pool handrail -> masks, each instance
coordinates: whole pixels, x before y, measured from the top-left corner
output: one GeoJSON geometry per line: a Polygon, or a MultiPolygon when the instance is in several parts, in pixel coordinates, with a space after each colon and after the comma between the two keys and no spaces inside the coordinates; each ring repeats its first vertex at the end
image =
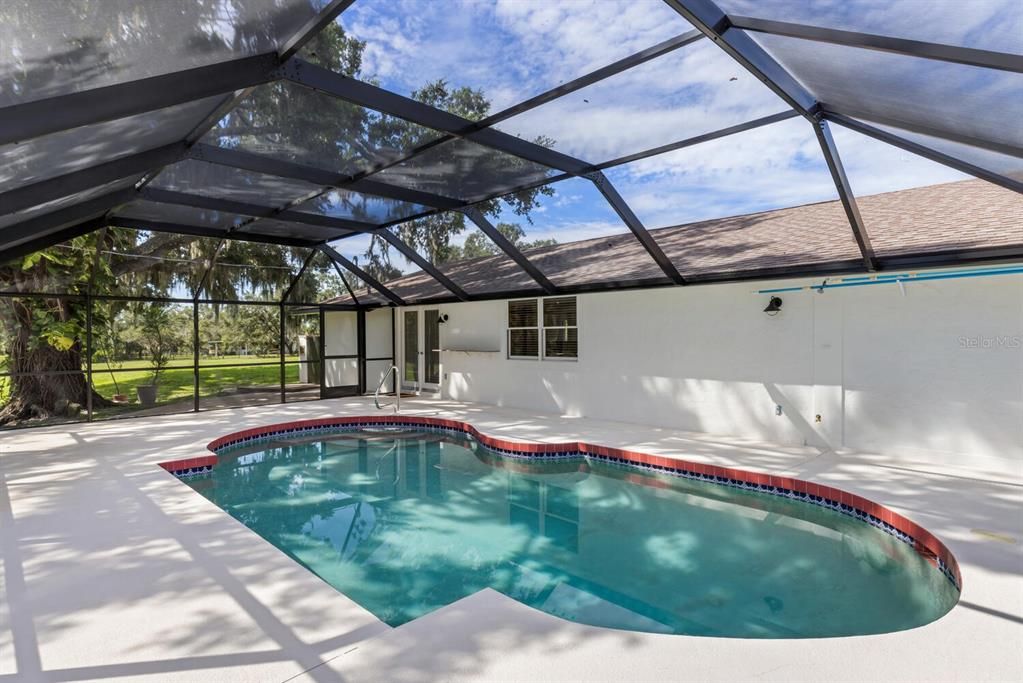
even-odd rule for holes
{"type": "Polygon", "coordinates": [[[389,376],[394,372],[395,384],[395,393],[394,414],[400,414],[400,399],[401,389],[399,384],[398,367],[392,364],[383,374],[377,387],[374,396],[374,401],[378,410],[383,410],[385,406],[390,404],[381,405],[380,400],[380,392],[389,376]]]}

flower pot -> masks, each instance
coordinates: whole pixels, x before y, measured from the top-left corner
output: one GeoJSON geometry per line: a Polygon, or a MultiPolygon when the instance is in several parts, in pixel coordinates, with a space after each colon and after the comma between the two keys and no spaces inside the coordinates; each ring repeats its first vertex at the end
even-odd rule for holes
{"type": "Polygon", "coordinates": [[[137,394],[140,404],[144,407],[151,407],[156,404],[157,390],[157,385],[143,385],[136,388],[137,394]]]}

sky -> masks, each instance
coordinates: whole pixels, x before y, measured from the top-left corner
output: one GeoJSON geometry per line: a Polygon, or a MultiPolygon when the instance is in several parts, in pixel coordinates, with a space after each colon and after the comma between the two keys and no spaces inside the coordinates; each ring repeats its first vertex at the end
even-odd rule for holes
{"type": "MultiPolygon", "coordinates": [[[[659,0],[571,0],[555,3],[539,0],[445,0],[358,0],[338,18],[348,33],[366,42],[362,77],[374,79],[387,89],[406,95],[426,82],[442,78],[452,85],[483,89],[495,112],[693,27],[659,0]]],[[[706,38],[497,125],[500,130],[529,139],[546,136],[556,149],[594,164],[789,109],[786,104],[706,38]]],[[[838,198],[810,123],[796,118],[610,169],[605,172],[648,229],[838,198]]],[[[816,1],[722,0],[725,11],[855,30],[883,32],[911,38],[975,46],[980,35],[996,49],[1023,52],[1023,38],[1010,29],[1023,21],[1023,4],[1015,0],[902,0],[816,1]],[[998,16],[1018,19],[1007,23],[992,20],[998,16]]],[[[963,179],[966,175],[834,125],[834,136],[855,193],[870,194],[963,179]]],[[[552,237],[563,243],[627,230],[589,181],[575,179],[552,185],[555,193],[533,212],[531,224],[507,212],[497,219],[520,222],[530,240],[552,237]]]]}

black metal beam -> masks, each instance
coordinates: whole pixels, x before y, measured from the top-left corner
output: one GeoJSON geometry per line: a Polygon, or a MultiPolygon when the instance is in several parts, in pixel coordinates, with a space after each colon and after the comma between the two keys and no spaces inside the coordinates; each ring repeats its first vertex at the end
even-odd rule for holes
{"type": "Polygon", "coordinates": [[[985,180],[1010,190],[1023,193],[1023,182],[1004,176],[974,165],[959,159],[851,118],[837,114],[827,113],[826,119],[849,129],[952,168],[959,171],[985,180]]]}
{"type": "Polygon", "coordinates": [[[789,110],[774,114],[682,140],[670,143],[618,158],[599,164],[594,168],[602,170],[699,144],[793,118],[800,115],[793,110],[789,110]]]}
{"type": "MultiPolygon", "coordinates": [[[[469,199],[465,203],[465,208],[522,191],[566,180],[574,176],[568,173],[532,181],[519,185],[500,189],[490,193],[469,199]]],[[[379,228],[385,228],[442,213],[447,210],[437,209],[431,209],[381,224],[379,228]]]]}
{"type": "Polygon", "coordinates": [[[80,223],[104,214],[112,208],[128,201],[135,196],[135,189],[130,187],[121,190],[117,190],[83,202],[29,219],[0,229],[0,249],[6,250],[23,243],[42,243],[47,235],[72,224],[80,223]]]}
{"type": "Polygon", "coordinates": [[[243,215],[255,218],[270,218],[307,225],[339,229],[358,232],[374,232],[378,226],[349,220],[295,211],[281,211],[277,209],[249,203],[147,187],[137,192],[140,198],[150,201],[243,215]]]}
{"type": "Polygon", "coordinates": [[[730,30],[732,26],[728,16],[711,0],[663,0],[666,4],[681,15],[712,40],[741,65],[760,80],[794,109],[808,119],[813,119],[817,111],[817,99],[808,91],[783,67],[748,35],[740,30],[730,30]]]}
{"type": "Polygon", "coordinates": [[[742,16],[729,15],[728,18],[734,28],[819,42],[900,54],[921,58],[1023,73],[1023,56],[1014,54],[871,34],[742,16]]]}
{"type": "Polygon", "coordinates": [[[165,146],[134,154],[62,175],[19,187],[0,194],[0,215],[9,214],[77,193],[131,176],[140,176],[146,172],[177,160],[184,154],[185,148],[183,143],[174,143],[165,146]]]}
{"type": "MultiPolygon", "coordinates": [[[[278,65],[289,58],[332,21],[345,9],[350,5],[351,1],[341,0],[332,0],[319,13],[308,21],[283,43],[274,59],[278,65]]],[[[224,117],[254,91],[255,86],[250,86],[236,88],[220,101],[185,137],[184,142],[187,147],[192,147],[224,117]]],[[[155,177],[158,172],[147,175],[143,180],[141,186],[147,186],[155,177]]]]}
{"type": "Polygon", "coordinates": [[[840,200],[849,222],[865,266],[868,271],[873,271],[877,269],[877,260],[850,184],[846,174],[836,145],[827,122],[822,120],[812,124],[836,188],[840,200]]]}
{"type": "Polygon", "coordinates": [[[138,80],[76,92],[0,108],[0,144],[7,144],[81,126],[117,119],[229,92],[273,80],[278,61],[276,54],[263,54],[138,80]]]}
{"type": "Polygon", "coordinates": [[[478,123],[478,127],[488,127],[524,112],[535,108],[622,72],[679,49],[703,38],[703,34],[697,30],[692,30],[667,39],[662,42],[621,59],[537,95],[485,118],[478,123]]]}
{"type": "Polygon", "coordinates": [[[302,277],[318,250],[313,248],[304,260],[298,272],[283,294],[282,293],[281,302],[282,304],[286,302],[297,284],[302,277]]]}
{"type": "Polygon", "coordinates": [[[328,25],[335,20],[337,16],[350,6],[356,0],[331,0],[331,2],[310,19],[290,38],[282,44],[278,51],[279,57],[282,62],[298,52],[307,42],[313,38],[328,25]]]}
{"type": "Polygon", "coordinates": [[[190,158],[228,167],[299,180],[326,187],[356,191],[396,200],[415,203],[437,208],[449,209],[464,206],[464,201],[430,193],[399,187],[369,179],[357,179],[350,175],[340,174],[306,165],[277,159],[236,149],[228,149],[197,142],[189,151],[190,158]]]}
{"type": "Polygon", "coordinates": [[[546,294],[556,294],[558,289],[529,259],[525,257],[519,249],[498,230],[494,227],[478,208],[472,207],[463,210],[464,214],[499,248],[506,254],[540,286],[546,294]]]}
{"type": "MultiPolygon", "coordinates": [[[[473,122],[473,129],[485,128],[537,107],[633,67],[669,53],[703,38],[703,34],[694,30],[670,38],[656,45],[626,57],[613,63],[558,86],[525,101],[502,110],[477,122],[473,122]]],[[[359,179],[368,177],[418,156],[438,145],[446,143],[456,136],[447,134],[423,144],[396,158],[377,164],[355,174],[354,178],[359,179]]]]}
{"type": "Polygon", "coordinates": [[[66,227],[40,235],[34,238],[16,245],[8,247],[0,246],[0,264],[58,244],[103,228],[107,225],[105,216],[100,216],[66,227]]]}
{"type": "Polygon", "coordinates": [[[358,299],[353,289],[349,283],[339,263],[331,258],[330,261],[349,295],[357,306],[359,303],[358,299]]]}
{"type": "Polygon", "coordinates": [[[590,179],[642,245],[668,278],[675,284],[684,285],[686,281],[671,261],[662,250],[610,181],[602,172],[597,171],[586,176],[590,179]]]}
{"type": "Polygon", "coordinates": [[[223,230],[201,226],[169,222],[133,219],[115,215],[110,215],[107,219],[107,224],[111,226],[139,230],[197,236],[202,237],[225,238],[233,240],[301,247],[317,247],[320,242],[313,240],[305,240],[283,237],[273,237],[249,233],[228,232],[223,230]]]}
{"type": "Polygon", "coordinates": [[[870,123],[889,126],[922,135],[938,138],[965,145],[989,150],[1001,154],[1023,158],[1023,146],[964,134],[924,125],[914,121],[907,121],[894,116],[888,116],[847,104],[840,107],[827,103],[821,103],[821,113],[823,117],[832,119],[836,116],[866,120],[870,123]]]}
{"type": "Polygon", "coordinates": [[[409,246],[389,229],[384,229],[377,234],[400,252],[405,258],[414,263],[422,270],[455,295],[461,301],[467,301],[472,298],[460,287],[409,246]]]}
{"type": "Polygon", "coordinates": [[[204,290],[207,282],[225,245],[228,243],[228,239],[225,237],[218,242],[212,253],[200,279],[194,290],[193,296],[193,300],[198,300],[201,294],[204,290]]]}
{"type": "Polygon", "coordinates": [[[319,248],[333,260],[354,274],[371,287],[375,289],[394,304],[400,306],[405,306],[404,300],[360,268],[329,245],[320,245],[319,248]]]}
{"type": "Polygon", "coordinates": [[[355,104],[389,114],[431,129],[442,131],[527,160],[570,173],[580,174],[591,168],[590,164],[553,150],[494,129],[477,129],[477,123],[411,99],[323,68],[293,57],[280,68],[279,76],[284,79],[355,104]]]}

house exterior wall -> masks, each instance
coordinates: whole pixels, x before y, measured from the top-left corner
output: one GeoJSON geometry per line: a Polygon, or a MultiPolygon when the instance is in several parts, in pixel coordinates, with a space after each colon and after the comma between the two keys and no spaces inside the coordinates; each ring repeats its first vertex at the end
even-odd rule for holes
{"type": "Polygon", "coordinates": [[[579,357],[576,361],[507,359],[506,301],[472,302],[431,306],[450,316],[441,327],[441,349],[483,349],[479,352],[443,350],[441,394],[447,398],[570,415],[640,423],[796,445],[854,449],[907,457],[937,457],[953,465],[965,457],[989,460],[992,467],[1023,468],[1023,275],[913,282],[901,289],[895,284],[784,293],[782,311],[773,318],[761,312],[769,297],[756,289],[817,284],[810,280],[712,285],[578,295],[579,357]]]}

